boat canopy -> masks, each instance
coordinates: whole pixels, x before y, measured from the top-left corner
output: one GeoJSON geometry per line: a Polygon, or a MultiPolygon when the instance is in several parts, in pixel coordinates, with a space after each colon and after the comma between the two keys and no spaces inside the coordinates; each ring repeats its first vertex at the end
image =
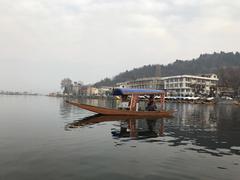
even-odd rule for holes
{"type": "Polygon", "coordinates": [[[117,88],[113,89],[113,95],[115,96],[130,95],[134,94],[141,95],[154,95],[165,94],[165,91],[163,90],[146,89],[139,89],[123,88],[117,88]]]}

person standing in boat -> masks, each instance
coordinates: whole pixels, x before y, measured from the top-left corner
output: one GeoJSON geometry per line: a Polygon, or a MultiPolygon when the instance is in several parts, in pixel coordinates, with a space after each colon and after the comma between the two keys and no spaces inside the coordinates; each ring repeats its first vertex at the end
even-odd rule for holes
{"type": "Polygon", "coordinates": [[[156,103],[155,103],[154,99],[154,95],[151,95],[149,99],[149,103],[148,101],[146,109],[148,111],[156,111],[157,109],[156,103]]]}
{"type": "Polygon", "coordinates": [[[122,101],[119,107],[119,109],[122,109],[129,110],[129,103],[130,103],[128,99],[128,96],[127,95],[123,95],[121,99],[122,101]]]}

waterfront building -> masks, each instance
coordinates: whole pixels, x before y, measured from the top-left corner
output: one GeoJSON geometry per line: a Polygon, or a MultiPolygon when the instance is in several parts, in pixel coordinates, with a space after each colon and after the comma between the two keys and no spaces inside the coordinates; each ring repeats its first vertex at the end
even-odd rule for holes
{"type": "Polygon", "coordinates": [[[112,93],[113,88],[111,87],[100,87],[102,88],[98,88],[98,92],[99,96],[101,96],[105,97],[111,95],[112,93]]]}
{"type": "Polygon", "coordinates": [[[170,96],[203,96],[212,95],[212,96],[216,94],[216,90],[218,79],[217,75],[215,74],[204,74],[202,75],[197,75],[199,76],[191,75],[182,75],[163,77],[156,77],[142,78],[130,81],[122,82],[117,84],[118,87],[127,88],[132,88],[151,89],[162,89],[166,90],[167,95],[170,96]]]}
{"type": "Polygon", "coordinates": [[[210,95],[212,96],[216,94],[216,90],[218,79],[217,75],[215,74],[205,74],[203,75],[196,76],[192,75],[183,75],[164,77],[162,78],[164,85],[164,89],[166,90],[168,95],[173,96],[205,96],[210,95]]]}
{"type": "Polygon", "coordinates": [[[163,89],[163,83],[161,78],[159,77],[150,77],[148,78],[142,78],[130,81],[129,81],[118,83],[117,84],[118,87],[127,88],[145,89],[163,89]]]}
{"type": "Polygon", "coordinates": [[[74,82],[72,89],[72,93],[75,97],[76,96],[80,95],[80,91],[81,89],[82,83],[78,82],[74,82]]]}
{"type": "Polygon", "coordinates": [[[233,97],[234,95],[234,89],[231,87],[219,86],[217,89],[218,94],[221,98],[222,96],[233,97]]]}
{"type": "Polygon", "coordinates": [[[82,87],[80,91],[80,95],[85,96],[97,96],[99,93],[98,89],[94,87],[88,86],[82,86],[82,87]]]}

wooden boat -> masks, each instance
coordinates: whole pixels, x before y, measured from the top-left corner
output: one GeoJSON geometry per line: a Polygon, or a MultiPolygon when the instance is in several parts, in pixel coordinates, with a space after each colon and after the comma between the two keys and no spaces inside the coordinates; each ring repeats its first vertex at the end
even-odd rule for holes
{"type": "Polygon", "coordinates": [[[77,102],[65,101],[68,103],[86,110],[94,112],[101,115],[112,116],[121,116],[150,117],[171,117],[174,111],[138,111],[137,104],[139,100],[139,96],[142,95],[148,95],[152,98],[154,98],[154,96],[159,96],[160,98],[160,103],[164,103],[165,97],[165,91],[161,90],[145,89],[136,89],[120,88],[117,88],[113,89],[113,96],[121,96],[122,99],[126,99],[127,96],[131,97],[131,99],[129,103],[129,107],[126,109],[113,109],[109,108],[99,107],[83,104],[77,102]]]}
{"type": "Polygon", "coordinates": [[[66,102],[70,104],[81,108],[89,111],[94,112],[98,114],[110,116],[127,116],[150,117],[171,117],[174,112],[175,111],[135,111],[125,110],[115,109],[100,107],[83,104],[77,102],[67,101],[66,102]]]}

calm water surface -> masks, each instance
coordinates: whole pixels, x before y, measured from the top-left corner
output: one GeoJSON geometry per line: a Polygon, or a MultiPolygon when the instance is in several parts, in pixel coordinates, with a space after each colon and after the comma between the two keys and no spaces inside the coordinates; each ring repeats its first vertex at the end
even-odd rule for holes
{"type": "MultiPolygon", "coordinates": [[[[0,96],[0,180],[20,180],[45,179],[49,180],[60,179],[181,179],[231,179],[240,180],[240,107],[228,105],[215,106],[209,105],[174,104],[166,104],[166,108],[178,110],[174,118],[168,119],[125,119],[105,118],[96,116],[92,113],[64,103],[62,98],[20,96],[0,96]]],[[[97,100],[82,100],[90,104],[110,107],[115,105],[111,101],[97,100]]]]}

